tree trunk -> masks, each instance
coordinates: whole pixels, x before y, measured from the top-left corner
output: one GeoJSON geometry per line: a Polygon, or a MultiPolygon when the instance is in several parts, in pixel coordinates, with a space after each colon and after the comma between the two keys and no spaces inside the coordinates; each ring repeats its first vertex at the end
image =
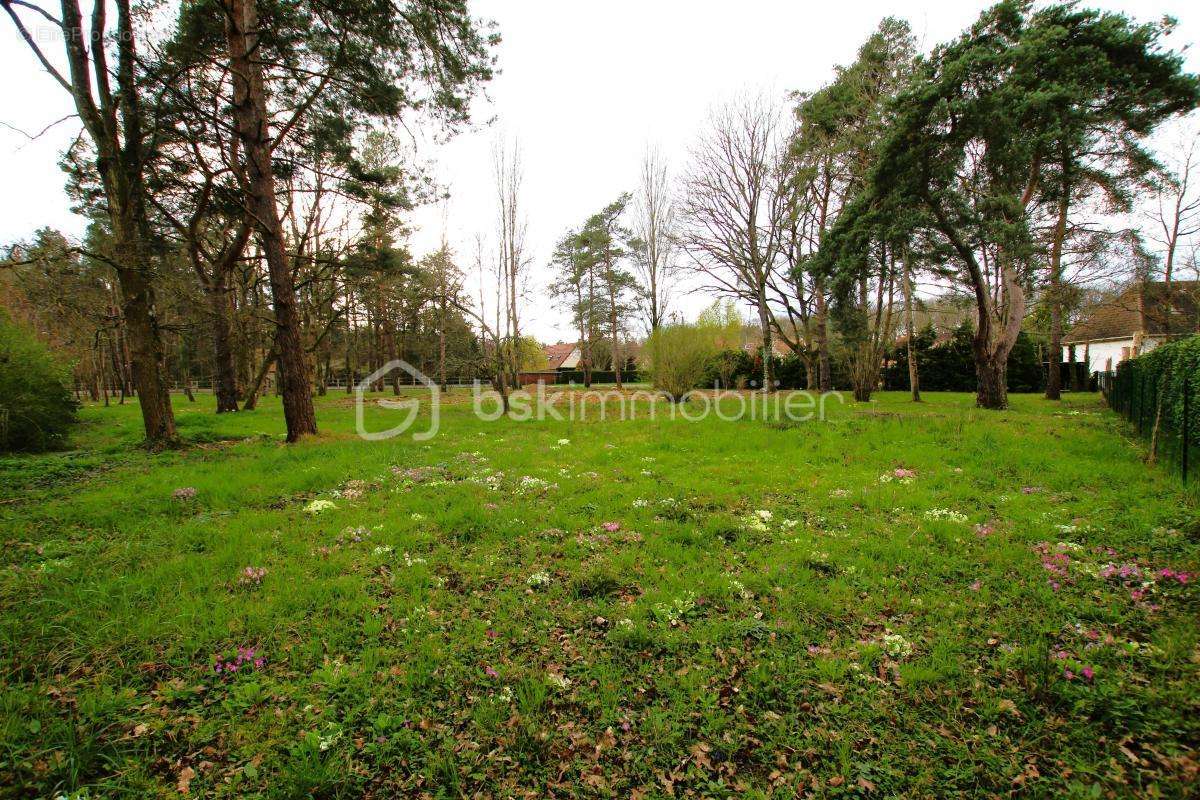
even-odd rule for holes
{"type": "Polygon", "coordinates": [[[318,386],[318,395],[323,396],[327,395],[329,379],[331,372],[331,348],[327,341],[323,348],[323,352],[321,376],[318,386]]]}
{"type": "Polygon", "coordinates": [[[228,291],[224,285],[215,286],[208,292],[211,314],[215,361],[214,392],[216,399],[216,413],[234,412],[238,411],[238,400],[236,370],[231,340],[230,308],[228,291]]]}
{"type": "MultiPolygon", "coordinates": [[[[122,289],[123,311],[134,386],[137,392],[148,444],[154,448],[171,444],[176,440],[177,434],[165,368],[165,354],[157,321],[154,314],[152,289],[144,270],[123,268],[117,270],[122,289]]],[[[125,243],[119,250],[136,252],[140,247],[136,244],[125,243]]],[[[138,263],[142,260],[135,256],[128,259],[121,257],[122,264],[138,263]]]]}
{"type": "Polygon", "coordinates": [[[443,294],[441,302],[441,309],[439,329],[439,382],[440,390],[444,393],[448,390],[446,367],[446,328],[448,316],[447,303],[445,293],[447,290],[445,284],[442,285],[443,294]]]}
{"type": "Polygon", "coordinates": [[[976,347],[977,399],[977,407],[998,410],[1007,408],[1007,391],[1006,358],[995,358],[991,353],[981,353],[976,347]]]}
{"type": "Polygon", "coordinates": [[[251,411],[255,409],[259,397],[261,393],[263,383],[271,365],[276,362],[276,357],[273,345],[267,353],[247,391],[246,395],[243,400],[243,409],[246,411],[251,411]]]}
{"type": "Polygon", "coordinates": [[[99,402],[102,385],[101,379],[100,363],[98,353],[94,350],[92,356],[92,374],[88,386],[89,395],[92,402],[99,402]]]}
{"type": "Polygon", "coordinates": [[[358,338],[357,327],[355,320],[353,295],[347,286],[347,327],[345,365],[346,379],[345,393],[349,395],[353,393],[357,370],[357,342],[358,338]]]}
{"type": "Polygon", "coordinates": [[[828,392],[832,390],[828,329],[828,311],[823,278],[817,276],[814,280],[815,306],[814,322],[818,361],[818,388],[820,392],[828,392]]]}
{"type": "MultiPolygon", "coordinates": [[[[381,323],[384,328],[389,361],[393,362],[399,360],[399,351],[397,343],[396,326],[389,310],[383,309],[384,316],[381,323]]],[[[401,392],[401,375],[400,370],[393,370],[391,374],[391,381],[394,396],[399,396],[401,392]]]]}
{"type": "Polygon", "coordinates": [[[770,320],[769,312],[764,291],[760,290],[757,306],[759,314],[762,339],[762,356],[763,360],[762,375],[762,391],[771,392],[775,390],[774,381],[774,371],[772,361],[773,351],[773,332],[770,320]]]}
{"type": "MultiPolygon", "coordinates": [[[[1066,230],[1069,206],[1068,186],[1063,185],[1064,196],[1059,200],[1059,210],[1054,231],[1050,256],[1049,293],[1049,308],[1050,316],[1048,373],[1045,394],[1047,400],[1061,400],[1062,381],[1061,377],[1062,363],[1063,312],[1062,307],[1062,272],[1061,259],[1066,230]]],[[[1064,184],[1067,184],[1067,171],[1064,166],[1064,184]]]]}
{"type": "Polygon", "coordinates": [[[303,346],[294,280],[285,250],[283,230],[275,200],[275,187],[262,64],[257,53],[259,22],[255,0],[227,0],[226,31],[233,88],[233,105],[236,133],[242,144],[245,162],[245,198],[248,209],[255,220],[268,267],[276,327],[274,340],[279,362],[279,376],[288,442],[294,442],[303,436],[317,432],[307,361],[303,346]]]}
{"type": "Polygon", "coordinates": [[[906,347],[911,396],[913,402],[921,402],[919,382],[919,373],[914,344],[915,332],[913,301],[913,291],[910,266],[908,258],[906,258],[903,266],[902,282],[905,305],[906,347]]]}
{"type": "Polygon", "coordinates": [[[619,348],[619,343],[616,325],[615,303],[611,323],[613,331],[611,360],[614,371],[615,383],[618,390],[622,389],[622,379],[619,348]]]}

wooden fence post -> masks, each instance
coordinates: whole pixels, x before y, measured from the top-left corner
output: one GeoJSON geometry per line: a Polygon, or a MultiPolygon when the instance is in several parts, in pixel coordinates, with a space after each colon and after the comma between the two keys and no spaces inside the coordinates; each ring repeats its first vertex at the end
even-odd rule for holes
{"type": "Polygon", "coordinates": [[[1144,376],[1142,376],[1138,383],[1138,388],[1137,419],[1136,421],[1138,434],[1141,435],[1144,431],[1144,419],[1146,387],[1146,381],[1144,376]]]}
{"type": "Polygon", "coordinates": [[[1190,375],[1185,375],[1183,382],[1183,390],[1184,394],[1183,398],[1182,443],[1182,479],[1185,484],[1187,482],[1189,462],[1190,416],[1190,375]]]}

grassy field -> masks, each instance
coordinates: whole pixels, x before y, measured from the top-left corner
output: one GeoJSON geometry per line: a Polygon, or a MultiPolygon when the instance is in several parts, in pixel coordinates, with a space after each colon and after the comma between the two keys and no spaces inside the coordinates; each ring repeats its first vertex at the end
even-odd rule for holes
{"type": "Polygon", "coordinates": [[[320,438],[285,447],[277,402],[249,414],[214,416],[209,397],[175,406],[187,447],[157,456],[140,450],[137,407],[86,408],[75,451],[0,461],[0,797],[426,797],[1187,796],[1200,792],[1200,576],[1200,514],[1175,477],[1144,465],[1141,446],[1095,396],[1073,396],[1061,405],[1017,395],[1009,412],[978,412],[967,395],[932,395],[920,407],[887,393],[868,405],[833,407],[828,421],[478,421],[461,397],[443,408],[440,434],[430,441],[361,442],[346,395],[319,398],[320,438]]]}

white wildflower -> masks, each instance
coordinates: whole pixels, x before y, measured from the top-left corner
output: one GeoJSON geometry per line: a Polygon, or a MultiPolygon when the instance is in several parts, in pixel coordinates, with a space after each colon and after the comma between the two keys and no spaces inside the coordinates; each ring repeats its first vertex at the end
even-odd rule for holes
{"type": "Polygon", "coordinates": [[[882,644],[885,651],[888,655],[894,658],[906,658],[912,654],[912,645],[899,634],[886,634],[882,640],[882,644]]]}
{"type": "Polygon", "coordinates": [[[338,507],[332,501],[321,499],[310,501],[304,508],[304,512],[311,515],[315,515],[328,510],[333,510],[338,507]]]}
{"type": "Polygon", "coordinates": [[[924,515],[926,519],[935,520],[942,520],[959,523],[965,523],[969,520],[966,516],[954,510],[942,508],[933,508],[926,511],[924,515]]]}

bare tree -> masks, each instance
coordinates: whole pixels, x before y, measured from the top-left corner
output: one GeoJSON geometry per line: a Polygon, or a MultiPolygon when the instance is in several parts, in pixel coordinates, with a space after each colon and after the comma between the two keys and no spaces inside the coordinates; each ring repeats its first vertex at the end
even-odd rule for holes
{"type": "Polygon", "coordinates": [[[779,108],[763,96],[756,94],[713,110],[701,140],[693,149],[691,167],[683,182],[684,197],[680,211],[682,245],[691,257],[694,269],[704,276],[710,289],[748,302],[757,313],[762,339],[762,387],[766,392],[775,388],[771,358],[773,351],[773,324],[769,298],[770,286],[782,264],[783,232],[789,220],[790,195],[780,177],[784,151],[779,108]]]}
{"type": "MultiPolygon", "coordinates": [[[[1162,274],[1168,303],[1172,302],[1172,283],[1175,277],[1177,261],[1190,245],[1194,249],[1192,239],[1200,230],[1200,190],[1197,185],[1197,174],[1200,169],[1200,155],[1197,151],[1200,137],[1193,128],[1171,148],[1163,172],[1159,177],[1152,205],[1147,212],[1150,224],[1147,237],[1161,248],[1162,274]]],[[[1170,333],[1169,327],[1172,315],[1168,310],[1164,320],[1165,332],[1170,333]]]]}
{"type": "Polygon", "coordinates": [[[511,149],[502,141],[493,148],[493,162],[498,218],[498,268],[502,285],[503,327],[506,344],[502,349],[507,354],[509,378],[516,386],[519,370],[520,302],[525,293],[527,258],[525,251],[526,226],[519,204],[522,179],[520,144],[514,143],[511,149]]]}
{"type": "Polygon", "coordinates": [[[631,248],[638,281],[637,299],[649,333],[653,333],[665,320],[678,275],[676,231],[676,212],[671,191],[668,163],[657,147],[648,147],[643,157],[638,190],[633,199],[631,248]]]}
{"type": "Polygon", "coordinates": [[[506,414],[509,409],[509,389],[508,376],[510,365],[505,352],[506,346],[503,330],[507,301],[506,278],[499,258],[490,267],[486,264],[484,236],[475,234],[474,265],[479,291],[478,308],[471,307],[462,295],[446,293],[443,297],[447,303],[475,322],[479,330],[480,346],[485,371],[490,375],[493,388],[500,397],[503,410],[506,414]],[[489,284],[492,288],[492,323],[488,322],[489,312],[487,297],[489,284]]]}

